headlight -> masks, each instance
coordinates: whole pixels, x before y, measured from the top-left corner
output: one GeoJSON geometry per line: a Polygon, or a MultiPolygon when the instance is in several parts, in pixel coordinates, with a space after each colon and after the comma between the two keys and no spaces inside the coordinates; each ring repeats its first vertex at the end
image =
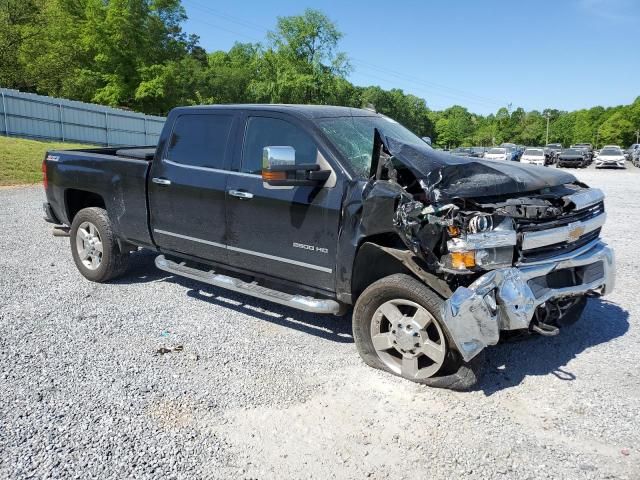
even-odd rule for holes
{"type": "Polygon", "coordinates": [[[493,229],[493,217],[489,214],[478,214],[468,219],[468,231],[471,233],[480,233],[488,231],[493,229]]]}
{"type": "Polygon", "coordinates": [[[443,256],[443,262],[446,268],[454,270],[467,270],[478,267],[488,270],[504,267],[508,267],[512,265],[513,259],[513,246],[502,247],[464,251],[451,252],[450,254],[443,256]]]}
{"type": "Polygon", "coordinates": [[[490,215],[481,213],[473,216],[467,221],[467,229],[457,238],[450,239],[447,243],[449,254],[443,256],[442,260],[446,268],[457,270],[466,270],[476,267],[480,267],[487,270],[511,265],[513,258],[513,248],[517,242],[517,237],[513,225],[513,221],[507,217],[500,217],[496,218],[490,215]]]}

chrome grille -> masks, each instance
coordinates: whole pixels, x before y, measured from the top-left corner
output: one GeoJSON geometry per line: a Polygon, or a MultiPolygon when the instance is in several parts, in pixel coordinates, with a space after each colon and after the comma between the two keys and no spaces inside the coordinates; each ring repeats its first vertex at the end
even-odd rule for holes
{"type": "Polygon", "coordinates": [[[566,253],[570,252],[587,244],[598,238],[605,218],[604,205],[602,201],[589,207],[574,211],[567,215],[552,221],[534,221],[526,219],[516,219],[516,226],[518,234],[518,249],[517,254],[518,262],[539,262],[566,253]]]}

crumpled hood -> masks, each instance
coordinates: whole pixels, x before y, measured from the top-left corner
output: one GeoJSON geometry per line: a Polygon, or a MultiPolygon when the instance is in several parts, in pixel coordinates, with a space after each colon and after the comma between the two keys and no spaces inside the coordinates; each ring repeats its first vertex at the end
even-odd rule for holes
{"type": "Polygon", "coordinates": [[[409,168],[416,177],[422,181],[424,187],[428,189],[434,201],[440,201],[444,199],[495,196],[523,193],[575,182],[576,178],[571,174],[551,168],[543,168],[532,165],[523,165],[518,162],[485,160],[465,157],[458,157],[431,149],[427,146],[408,144],[386,137],[385,144],[391,155],[409,168]]]}

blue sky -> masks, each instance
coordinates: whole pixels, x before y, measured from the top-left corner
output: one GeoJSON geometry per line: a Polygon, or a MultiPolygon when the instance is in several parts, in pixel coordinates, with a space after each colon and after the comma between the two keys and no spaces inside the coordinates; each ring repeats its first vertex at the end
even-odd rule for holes
{"type": "Polygon", "coordinates": [[[306,7],[320,9],[332,19],[344,34],[340,47],[352,60],[353,71],[348,78],[357,85],[379,85],[384,88],[399,88],[425,98],[430,107],[438,110],[458,103],[477,113],[492,113],[502,106],[523,107],[527,110],[550,107],[571,110],[599,105],[608,106],[630,103],[640,94],[640,0],[503,0],[412,1],[406,0],[323,0],[286,1],[282,0],[221,2],[208,0],[182,0],[189,17],[184,30],[199,35],[206,50],[229,49],[235,41],[264,41],[266,31],[274,29],[277,16],[301,14],[306,7]]]}

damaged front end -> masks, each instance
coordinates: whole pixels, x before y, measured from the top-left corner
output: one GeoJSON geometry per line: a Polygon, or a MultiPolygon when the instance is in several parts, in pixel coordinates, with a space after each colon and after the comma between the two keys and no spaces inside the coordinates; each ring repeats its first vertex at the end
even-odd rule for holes
{"type": "MultiPolygon", "coordinates": [[[[614,252],[598,238],[606,217],[602,192],[579,183],[573,176],[536,167],[445,157],[440,154],[384,138],[376,130],[370,182],[364,192],[364,205],[375,204],[380,192],[385,192],[386,198],[394,197],[393,228],[409,251],[402,255],[398,249],[386,249],[443,297],[442,321],[463,360],[469,361],[483,349],[498,342],[503,331],[523,330],[549,335],[557,333],[557,321],[569,307],[588,295],[603,295],[612,292],[615,276],[614,252]]],[[[374,215],[363,215],[363,223],[374,215]]]]}

